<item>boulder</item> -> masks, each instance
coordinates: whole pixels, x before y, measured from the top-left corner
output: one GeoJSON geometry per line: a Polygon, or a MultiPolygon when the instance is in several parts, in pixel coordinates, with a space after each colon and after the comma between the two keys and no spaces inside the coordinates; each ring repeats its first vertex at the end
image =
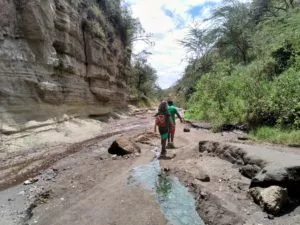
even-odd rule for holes
{"type": "Polygon", "coordinates": [[[251,179],[262,169],[259,166],[255,165],[247,165],[243,166],[239,168],[239,172],[244,176],[250,179],[251,179]]]}
{"type": "Polygon", "coordinates": [[[264,168],[253,178],[251,182],[250,187],[267,187],[275,185],[278,186],[288,189],[289,195],[299,197],[300,195],[300,166],[285,166],[275,165],[271,165],[264,168]]]}
{"type": "Polygon", "coordinates": [[[266,212],[273,215],[278,215],[282,210],[284,206],[288,201],[288,192],[286,188],[284,188],[277,186],[271,186],[267,188],[263,188],[257,187],[249,189],[249,193],[255,202],[266,212]]]}
{"type": "Polygon", "coordinates": [[[129,139],[123,138],[119,138],[113,142],[108,150],[109,153],[115,155],[121,156],[129,154],[137,153],[141,153],[141,150],[139,146],[135,143],[129,139]]]}

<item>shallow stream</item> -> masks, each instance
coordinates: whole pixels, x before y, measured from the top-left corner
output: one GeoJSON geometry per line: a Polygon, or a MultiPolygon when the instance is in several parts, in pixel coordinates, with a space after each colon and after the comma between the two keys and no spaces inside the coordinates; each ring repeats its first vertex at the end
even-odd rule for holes
{"type": "Polygon", "coordinates": [[[195,209],[195,202],[194,198],[191,193],[188,192],[187,188],[182,185],[177,178],[161,172],[159,160],[154,160],[149,164],[144,166],[140,166],[133,169],[131,175],[129,179],[129,185],[142,185],[146,189],[151,190],[155,196],[156,200],[165,216],[168,221],[168,225],[204,225],[204,223],[197,213],[195,209]]]}

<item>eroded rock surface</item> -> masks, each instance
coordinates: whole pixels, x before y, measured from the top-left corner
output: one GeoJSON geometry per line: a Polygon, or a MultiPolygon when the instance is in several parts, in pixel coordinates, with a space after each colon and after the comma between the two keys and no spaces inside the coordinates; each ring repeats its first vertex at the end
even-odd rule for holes
{"type": "Polygon", "coordinates": [[[29,120],[44,121],[50,118],[59,118],[65,114],[88,115],[100,115],[108,112],[115,107],[124,107],[126,103],[126,68],[129,62],[127,50],[119,28],[108,20],[105,12],[88,0],[50,0],[46,1],[40,0],[24,0],[12,1],[0,1],[0,125],[0,130],[4,133],[12,133],[24,128],[29,120]]]}
{"type": "Polygon", "coordinates": [[[288,192],[286,188],[284,188],[277,186],[271,186],[267,188],[262,188],[258,187],[249,189],[249,193],[252,197],[255,202],[260,205],[261,208],[268,213],[275,215],[278,215],[282,210],[285,204],[287,203],[288,199],[288,192]]]}
{"type": "Polygon", "coordinates": [[[252,165],[248,164],[250,165],[246,165],[239,168],[239,172],[244,176],[250,179],[251,179],[262,169],[258,166],[256,165],[252,165]]]}
{"type": "Polygon", "coordinates": [[[287,188],[289,192],[289,195],[295,196],[299,198],[300,196],[300,166],[286,166],[274,165],[271,165],[267,166],[262,170],[252,179],[250,187],[268,187],[274,185],[276,185],[282,187],[287,188]]]}

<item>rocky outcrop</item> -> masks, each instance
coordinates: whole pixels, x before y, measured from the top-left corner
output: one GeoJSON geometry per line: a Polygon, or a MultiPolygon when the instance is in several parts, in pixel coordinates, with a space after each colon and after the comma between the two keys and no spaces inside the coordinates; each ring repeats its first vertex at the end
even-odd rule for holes
{"type": "Polygon", "coordinates": [[[245,150],[239,147],[233,145],[225,144],[220,142],[208,141],[200,141],[199,144],[199,152],[204,153],[202,152],[206,152],[217,156],[220,158],[230,162],[233,164],[242,165],[240,166],[247,165],[255,165],[261,168],[265,166],[266,162],[260,158],[250,157],[245,150]]]}
{"type": "Polygon", "coordinates": [[[126,106],[126,82],[127,76],[125,72],[129,61],[127,50],[119,28],[107,19],[108,17],[93,0],[12,0],[10,1],[0,1],[0,130],[5,133],[16,132],[27,127],[26,123],[31,120],[44,121],[50,118],[59,118],[65,114],[88,115],[99,115],[110,112],[113,108],[126,106]]]}
{"type": "Polygon", "coordinates": [[[298,198],[300,198],[300,166],[297,165],[293,166],[292,165],[288,166],[269,165],[264,168],[252,179],[250,187],[267,187],[276,185],[287,189],[289,194],[289,195],[294,196],[298,198]]]}

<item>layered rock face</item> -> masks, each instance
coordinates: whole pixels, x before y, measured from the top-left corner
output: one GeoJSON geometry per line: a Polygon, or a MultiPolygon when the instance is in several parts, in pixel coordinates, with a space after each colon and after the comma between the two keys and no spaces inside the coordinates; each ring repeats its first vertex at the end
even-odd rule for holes
{"type": "Polygon", "coordinates": [[[126,107],[126,79],[125,68],[128,64],[129,58],[118,30],[112,23],[108,22],[107,16],[99,7],[91,1],[85,0],[0,0],[0,115],[0,129],[2,133],[14,132],[24,128],[29,120],[44,121],[50,118],[60,118],[63,114],[90,115],[100,115],[109,112],[116,107],[126,107]]]}

